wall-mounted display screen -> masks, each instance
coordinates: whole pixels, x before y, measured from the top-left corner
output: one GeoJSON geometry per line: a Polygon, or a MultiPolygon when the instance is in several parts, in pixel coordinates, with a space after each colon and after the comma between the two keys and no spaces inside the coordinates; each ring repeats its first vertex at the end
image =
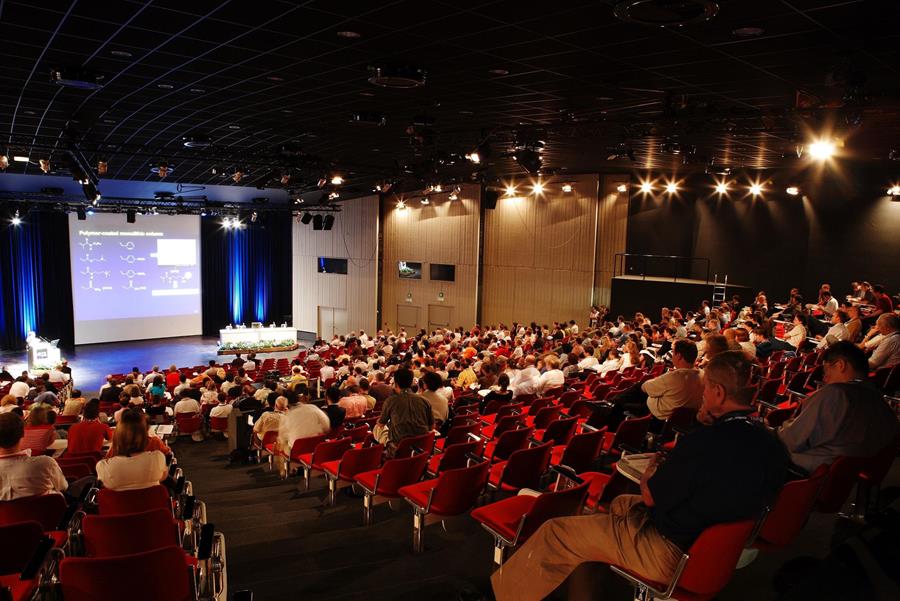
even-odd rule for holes
{"type": "Polygon", "coordinates": [[[400,261],[398,264],[398,274],[401,279],[421,279],[422,275],[422,262],[414,262],[400,261]]]}
{"type": "Polygon", "coordinates": [[[318,259],[318,273],[339,274],[346,275],[348,272],[348,259],[320,257],[318,259]]]}
{"type": "Polygon", "coordinates": [[[430,266],[430,280],[447,281],[455,281],[455,265],[447,264],[436,264],[432,263],[430,266]]]}

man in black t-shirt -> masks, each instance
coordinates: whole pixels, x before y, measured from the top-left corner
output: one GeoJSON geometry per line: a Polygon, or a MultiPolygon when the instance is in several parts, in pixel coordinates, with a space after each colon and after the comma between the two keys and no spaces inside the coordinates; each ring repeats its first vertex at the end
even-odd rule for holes
{"type": "Polygon", "coordinates": [[[717,524],[760,519],[764,507],[774,499],[784,482],[789,462],[787,451],[775,436],[749,417],[752,389],[748,388],[751,363],[742,351],[727,351],[714,356],[705,369],[702,414],[710,425],[683,437],[664,461],[650,463],[640,483],[641,495],[622,495],[613,500],[608,513],[552,519],[545,523],[491,578],[498,601],[544,598],[563,582],[574,569],[584,562],[600,562],[622,566],[651,581],[669,582],[682,555],[705,529],[717,524]]]}

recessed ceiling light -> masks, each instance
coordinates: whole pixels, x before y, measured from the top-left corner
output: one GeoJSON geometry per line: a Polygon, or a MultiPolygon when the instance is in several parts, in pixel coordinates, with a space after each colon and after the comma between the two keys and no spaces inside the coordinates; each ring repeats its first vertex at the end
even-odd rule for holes
{"type": "Polygon", "coordinates": [[[170,90],[175,88],[172,84],[160,83],[156,85],[159,89],[163,89],[170,90]]]}
{"type": "Polygon", "coordinates": [[[337,34],[340,37],[350,39],[357,39],[363,36],[359,32],[351,31],[338,31],[337,34]]]}
{"type": "Polygon", "coordinates": [[[291,109],[282,109],[281,112],[287,114],[288,114],[295,112],[291,109]]]}
{"type": "Polygon", "coordinates": [[[28,115],[36,115],[36,112],[33,110],[25,110],[24,109],[23,114],[28,115]]]}
{"type": "Polygon", "coordinates": [[[126,51],[122,50],[112,50],[111,55],[124,58],[129,58],[133,56],[131,52],[126,51]]]}
{"type": "Polygon", "coordinates": [[[763,28],[752,26],[742,27],[732,30],[732,35],[742,38],[755,37],[763,34],[765,30],[763,28]]]}
{"type": "Polygon", "coordinates": [[[360,96],[368,97],[372,97],[376,95],[375,94],[371,92],[364,91],[359,93],[360,96]]]}
{"type": "Polygon", "coordinates": [[[464,115],[469,115],[474,114],[474,111],[468,110],[461,110],[460,109],[459,114],[464,115]]]}
{"type": "Polygon", "coordinates": [[[193,93],[205,93],[206,91],[205,89],[199,88],[190,88],[189,91],[193,93]]]}
{"type": "Polygon", "coordinates": [[[116,120],[107,118],[102,120],[104,124],[115,124],[116,122],[116,120]]]}
{"type": "Polygon", "coordinates": [[[372,147],[371,152],[380,152],[381,149],[379,148],[373,148],[372,147]]]}
{"type": "Polygon", "coordinates": [[[509,71],[505,69],[501,69],[497,68],[499,69],[492,69],[488,71],[489,74],[502,76],[509,75],[509,71]]]}
{"type": "Polygon", "coordinates": [[[270,75],[265,77],[267,78],[266,79],[270,81],[277,82],[282,82],[285,80],[284,77],[277,75],[270,75]]]}
{"type": "Polygon", "coordinates": [[[229,128],[227,129],[238,130],[242,127],[240,125],[236,124],[229,124],[227,127],[229,128]]]}

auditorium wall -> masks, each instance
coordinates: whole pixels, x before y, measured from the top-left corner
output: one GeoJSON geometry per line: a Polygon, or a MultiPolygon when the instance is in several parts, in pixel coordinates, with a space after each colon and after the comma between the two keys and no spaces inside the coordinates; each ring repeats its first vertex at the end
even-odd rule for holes
{"type": "Polygon", "coordinates": [[[464,185],[459,200],[450,201],[447,193],[431,195],[429,205],[422,205],[419,196],[409,196],[406,200],[407,209],[397,209],[397,198],[392,196],[385,198],[383,216],[383,234],[382,320],[383,326],[395,329],[402,326],[409,332],[418,329],[432,329],[439,326],[470,327],[476,322],[479,239],[479,186],[464,185]],[[431,263],[455,265],[455,282],[433,281],[428,277],[431,263]],[[422,263],[422,279],[400,279],[398,271],[399,261],[422,263]]]}
{"type": "Polygon", "coordinates": [[[293,325],[302,331],[329,335],[333,324],[337,331],[347,332],[362,329],[372,332],[376,330],[376,285],[378,196],[370,196],[343,202],[331,231],[315,231],[312,227],[295,221],[293,228],[293,325]],[[348,274],[318,273],[318,257],[347,259],[348,274]],[[320,326],[328,331],[320,332],[320,326]]]}
{"type": "Polygon", "coordinates": [[[509,197],[501,195],[494,210],[485,210],[484,238],[483,323],[544,322],[575,319],[583,323],[589,313],[594,280],[598,200],[598,175],[586,175],[569,180],[548,180],[542,196],[531,195],[527,179],[516,183],[520,195],[509,197]],[[571,193],[562,193],[560,185],[568,181],[574,186],[571,193]]]}

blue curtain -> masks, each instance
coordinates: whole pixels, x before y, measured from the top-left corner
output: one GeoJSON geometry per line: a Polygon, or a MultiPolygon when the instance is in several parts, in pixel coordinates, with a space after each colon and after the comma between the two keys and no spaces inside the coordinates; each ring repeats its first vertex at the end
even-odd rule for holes
{"type": "Polygon", "coordinates": [[[69,269],[68,222],[64,212],[46,211],[25,213],[19,226],[13,226],[5,215],[0,223],[0,319],[0,349],[23,349],[25,337],[30,330],[47,338],[60,338],[62,346],[70,348],[73,340],[71,286],[71,277],[69,269]]]}

